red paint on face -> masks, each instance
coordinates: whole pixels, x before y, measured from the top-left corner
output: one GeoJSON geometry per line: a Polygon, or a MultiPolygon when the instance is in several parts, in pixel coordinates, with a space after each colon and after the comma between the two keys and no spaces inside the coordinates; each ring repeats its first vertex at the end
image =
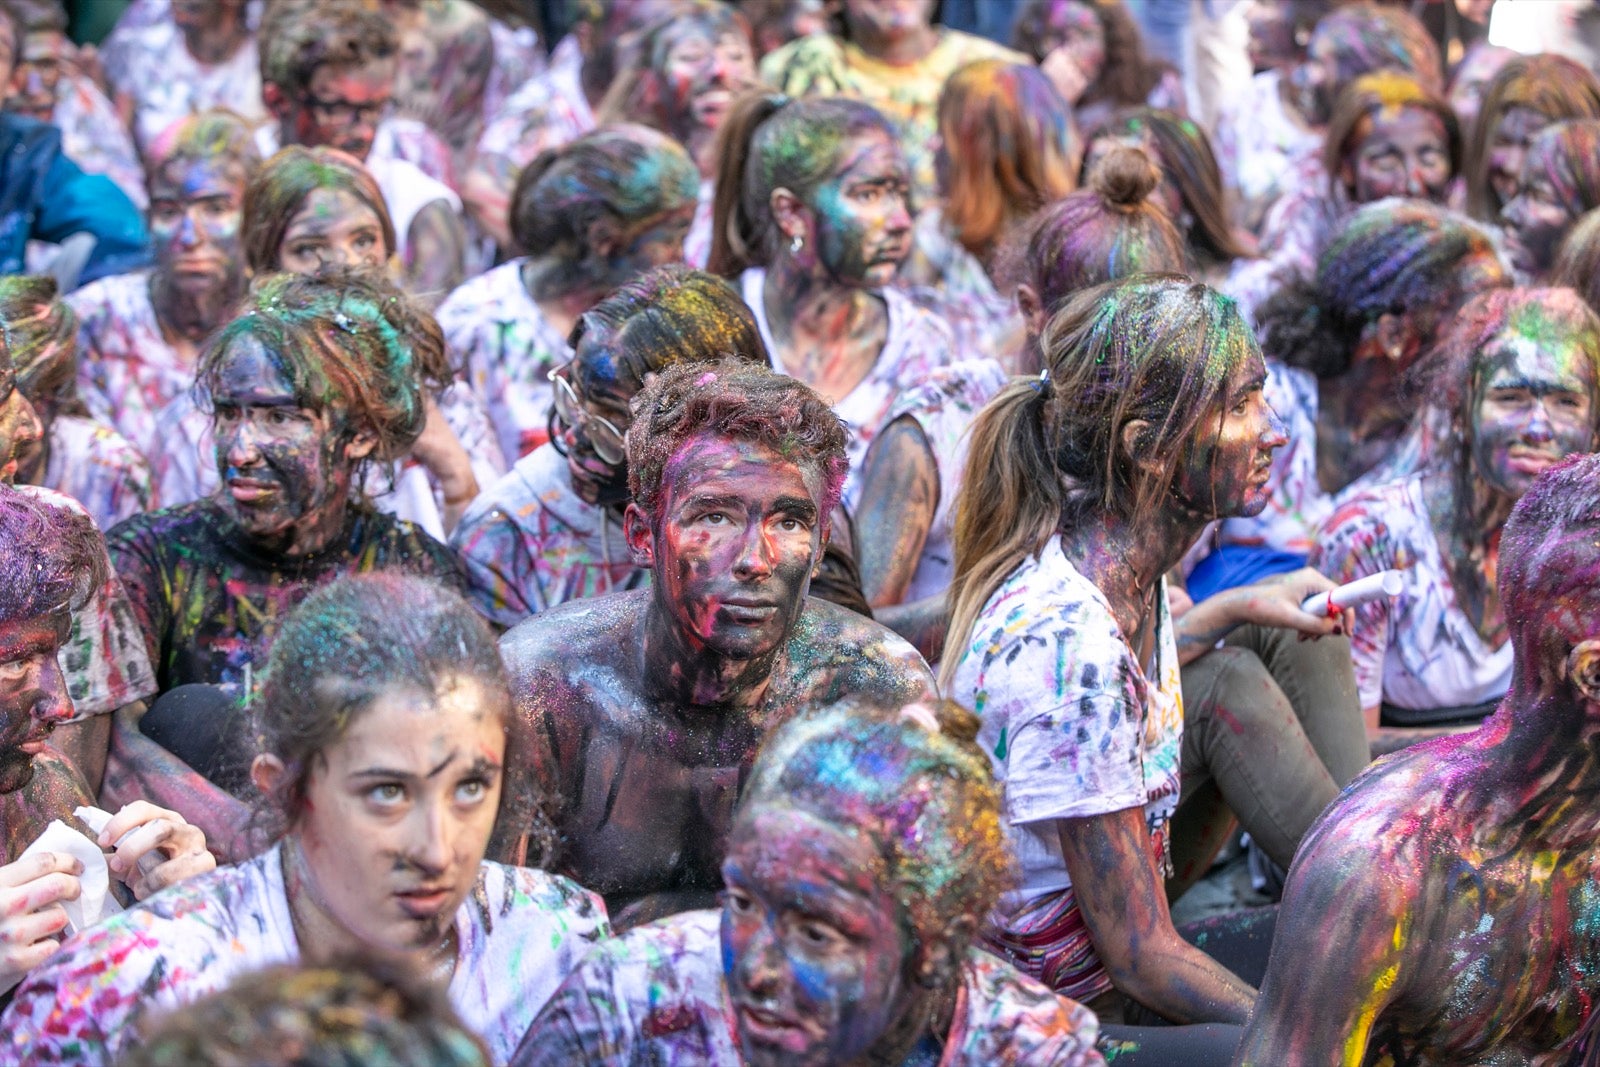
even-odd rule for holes
{"type": "Polygon", "coordinates": [[[340,149],[364,161],[369,153],[378,125],[390,109],[396,74],[396,62],[390,58],[358,66],[321,66],[312,74],[305,97],[298,101],[294,116],[294,132],[297,143],[310,147],[326,145],[340,149]]]}

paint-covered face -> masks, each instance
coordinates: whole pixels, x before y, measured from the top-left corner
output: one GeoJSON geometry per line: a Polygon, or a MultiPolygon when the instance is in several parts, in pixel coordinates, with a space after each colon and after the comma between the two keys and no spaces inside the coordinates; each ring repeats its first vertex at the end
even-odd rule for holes
{"type": "Polygon", "coordinates": [[[0,624],[0,794],[11,793],[27,784],[33,776],[32,761],[44,747],[46,737],[54,727],[72,716],[74,709],[56,656],[68,635],[71,615],[64,610],[44,618],[0,624]]]}
{"type": "Polygon", "coordinates": [[[844,0],[844,18],[854,37],[865,38],[886,43],[896,43],[927,28],[932,21],[934,0],[844,0]]]}
{"type": "Polygon", "coordinates": [[[774,652],[783,642],[800,612],[821,545],[822,474],[763,445],[703,434],[685,441],[665,466],[658,516],[653,524],[654,595],[692,647],[707,648],[731,660],[754,659],[774,652]]]}
{"type": "Polygon", "coordinates": [[[1536,279],[1551,270],[1559,244],[1577,220],[1552,180],[1554,144],[1541,141],[1528,154],[1518,192],[1502,209],[1507,256],[1516,268],[1536,279]]]}
{"type": "Polygon", "coordinates": [[[1458,117],[1463,133],[1469,133],[1473,128],[1480,110],[1483,96],[1488,84],[1505,64],[1518,53],[1511,50],[1492,46],[1480,46],[1471,49],[1454,74],[1449,91],[1448,101],[1458,117]]]}
{"type": "Polygon", "coordinates": [[[1290,76],[1296,105],[1309,124],[1319,127],[1326,125],[1330,118],[1335,95],[1340,85],[1336,45],[1329,34],[1314,34],[1305,57],[1292,71],[1290,76]]]}
{"type": "Polygon", "coordinates": [[[726,888],[721,933],[725,980],[745,1061],[755,1067],[841,1064],[861,1061],[872,1047],[900,1018],[913,998],[906,980],[908,949],[897,904],[888,886],[884,861],[866,835],[839,828],[804,811],[764,805],[742,812],[731,835],[723,871],[726,888]]]}
{"type": "Polygon", "coordinates": [[[1408,197],[1443,204],[1447,197],[1449,184],[1453,176],[1445,127],[1436,114],[1416,107],[1384,108],[1365,123],[1369,129],[1355,144],[1345,168],[1345,183],[1355,203],[1366,203],[1392,196],[1408,197]]]}
{"type": "Polygon", "coordinates": [[[57,88],[62,74],[70,62],[71,50],[65,35],[55,31],[26,33],[12,77],[11,94],[6,103],[6,109],[43,122],[50,122],[55,108],[57,88]]]}
{"type": "Polygon", "coordinates": [[[15,373],[8,356],[0,356],[0,484],[13,484],[23,459],[31,454],[42,439],[44,430],[42,422],[33,406],[16,385],[15,373]]]}
{"type": "Polygon", "coordinates": [[[451,932],[457,910],[475,883],[499,806],[506,737],[503,701],[474,678],[448,677],[437,693],[396,685],[382,692],[365,711],[356,714],[343,737],[319,754],[306,786],[305,803],[290,833],[304,862],[302,892],[361,941],[383,951],[408,952],[436,947],[451,932]]]}
{"type": "Polygon", "coordinates": [[[907,202],[911,175],[899,146],[883,133],[873,131],[856,135],[843,145],[840,167],[835,177],[821,186],[814,196],[816,260],[835,281],[877,289],[892,282],[911,248],[911,216],[907,202]]]}
{"type": "Polygon", "coordinates": [[[1530,107],[1512,106],[1501,116],[1491,135],[1488,148],[1487,169],[1488,183],[1501,206],[1509,203],[1518,193],[1526,155],[1533,138],[1552,121],[1530,107]]]}
{"type": "Polygon", "coordinates": [[[1058,49],[1063,49],[1069,54],[1088,85],[1093,85],[1103,72],[1106,58],[1106,40],[1103,26],[1099,17],[1089,5],[1075,0],[1055,0],[1048,6],[1042,41],[1033,46],[1036,53],[1045,58],[1058,49]]]}
{"type": "Polygon", "coordinates": [[[1480,357],[1482,369],[1472,424],[1472,455],[1477,475],[1491,490],[1518,500],[1541,472],[1568,456],[1595,448],[1595,410],[1597,385],[1591,359],[1575,338],[1558,329],[1523,329],[1508,329],[1489,343],[1480,357]]]}
{"type": "Polygon", "coordinates": [[[669,111],[684,118],[685,133],[715,133],[736,96],[757,82],[754,51],[742,33],[730,32],[715,36],[707,27],[690,23],[681,34],[667,45],[662,63],[662,78],[669,97],[669,111]]]}
{"type": "Polygon", "coordinates": [[[1249,6],[1247,16],[1249,31],[1248,53],[1254,72],[1261,72],[1274,69],[1288,69],[1301,59],[1302,48],[1295,38],[1294,24],[1288,6],[1269,0],[1254,0],[1249,6]]]}
{"type": "MultiPolygon", "coordinates": [[[[630,498],[625,457],[618,463],[600,455],[595,442],[611,456],[616,456],[631,423],[630,401],[633,393],[617,384],[613,360],[607,346],[608,337],[602,328],[589,328],[580,339],[573,361],[558,374],[572,392],[569,404],[572,418],[562,418],[561,442],[565,451],[574,491],[587,502],[601,507],[623,504],[630,498]]],[[[559,392],[563,387],[560,381],[555,383],[559,392]]]]}
{"type": "Polygon", "coordinates": [[[342,520],[352,478],[351,442],[337,413],[303,407],[291,382],[259,338],[246,332],[232,341],[213,376],[211,397],[216,460],[222,483],[217,499],[243,530],[256,539],[293,545],[342,520]]]}
{"type": "Polygon", "coordinates": [[[610,274],[617,285],[655,267],[682,262],[684,242],[693,224],[696,206],[692,201],[676,209],[651,216],[632,224],[619,235],[618,252],[612,259],[610,274]]]}
{"type": "Polygon", "coordinates": [[[278,253],[278,268],[289,272],[310,275],[329,267],[380,267],[390,254],[377,213],[353,194],[343,189],[325,187],[312,190],[286,228],[278,253]]]}
{"type": "Polygon", "coordinates": [[[1172,488],[1178,502],[1209,519],[1258,515],[1270,499],[1270,477],[1273,452],[1288,443],[1282,422],[1264,397],[1266,368],[1260,354],[1253,354],[1232,373],[1223,394],[1221,409],[1200,421],[1196,436],[1172,488]]]}
{"type": "Polygon", "coordinates": [[[240,235],[246,178],[242,168],[224,159],[172,163],[153,174],[150,186],[149,221],[158,267],[175,289],[187,292],[214,292],[228,289],[242,276],[243,264],[240,235]]]}
{"type": "Polygon", "coordinates": [[[395,59],[382,59],[359,65],[324,65],[316,69],[311,78],[305,96],[296,102],[293,117],[295,142],[308,147],[325,145],[340,149],[363,161],[369,153],[378,126],[391,107],[397,67],[395,59]]]}

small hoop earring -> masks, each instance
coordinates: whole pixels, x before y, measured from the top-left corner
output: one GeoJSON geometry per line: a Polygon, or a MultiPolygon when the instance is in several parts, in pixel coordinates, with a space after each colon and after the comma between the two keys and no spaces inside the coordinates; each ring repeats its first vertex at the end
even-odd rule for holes
{"type": "Polygon", "coordinates": [[[797,233],[792,236],[789,247],[790,253],[799,253],[804,246],[804,239],[803,235],[797,233]]]}

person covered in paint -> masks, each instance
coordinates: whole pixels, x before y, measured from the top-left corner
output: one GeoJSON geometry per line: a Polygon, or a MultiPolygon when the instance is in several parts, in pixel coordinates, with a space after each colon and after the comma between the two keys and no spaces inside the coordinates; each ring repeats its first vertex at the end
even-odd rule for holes
{"type": "Polygon", "coordinates": [[[637,43],[638,68],[622,72],[609,92],[599,115],[602,126],[624,121],[638,122],[667,134],[686,148],[700,175],[698,208],[685,243],[684,259],[693,267],[705,267],[710,251],[715,179],[718,171],[717,133],[736,97],[757,85],[756,58],[747,17],[736,8],[716,0],[695,0],[652,26],[637,43]]]}
{"type": "MultiPolygon", "coordinates": [[[[1132,1003],[1179,1024],[1242,1024],[1249,1010],[1267,941],[1256,918],[1210,933],[1203,952],[1173,929],[1164,885],[1180,788],[1211,777],[1233,807],[1281,865],[1338,788],[1287,703],[1215,708],[1208,722],[1187,714],[1179,670],[1245,621],[1292,628],[1311,636],[1337,633],[1347,620],[1314,616],[1298,608],[1305,596],[1332,584],[1308,572],[1194,606],[1174,626],[1164,578],[1212,519],[1258,510],[1265,502],[1271,455],[1286,439],[1262,392],[1266,371],[1252,333],[1230,300],[1180,275],[1144,275],[1079,292],[1052,317],[1039,344],[1047,373],[1008,385],[975,421],[957,516],[951,628],[940,672],[951,699],[971,702],[984,721],[980,738],[1004,787],[1007,836],[1021,870],[1021,885],[1003,898],[987,940],[1006,959],[1115,1024],[1132,1003]]],[[[1225,1061],[1238,1032],[1228,1025],[1137,1036],[1136,1044],[1191,1048],[1198,1062],[1225,1061]]]]}
{"type": "MultiPolygon", "coordinates": [[[[49,744],[50,734],[76,714],[59,660],[66,647],[73,616],[89,607],[108,579],[103,541],[88,516],[50,494],[35,494],[0,485],[0,820],[4,831],[0,846],[0,997],[56,951],[69,920],[60,903],[79,898],[82,864],[69,854],[45,851],[23,858],[21,853],[53,818],[83,829],[72,812],[76,804],[94,804],[89,787],[49,744]]],[[[140,800],[121,809],[99,835],[87,834],[109,852],[112,878],[139,899],[216,866],[200,830],[175,813],[140,800]]]]}
{"type": "Polygon", "coordinates": [[[437,310],[454,361],[487,407],[506,459],[515,462],[549,440],[554,387],[550,376],[574,357],[568,338],[581,317],[614,289],[654,266],[682,260],[684,240],[695,214],[699,177],[685,150],[667,136],[641,126],[627,125],[601,129],[539,156],[518,175],[509,223],[517,244],[526,253],[460,286],[437,310]]]}
{"type": "MultiPolygon", "coordinates": [[[[345,577],[308,597],[283,624],[254,713],[259,750],[251,766],[252,779],[283,833],[272,846],[251,860],[194,878],[75,936],[20,986],[0,1023],[3,1047],[31,1062],[109,1062],[136,1043],[143,1019],[190,1004],[243,974],[279,964],[318,965],[363,950],[397,959],[406,970],[446,989],[463,1021],[483,1037],[493,1062],[505,1062],[545,1000],[609,927],[601,901],[565,878],[483,860],[502,800],[512,704],[493,636],[460,596],[426,579],[392,573],[345,577]]],[[[517,819],[526,829],[539,817],[528,812],[517,819]]]]}
{"type": "Polygon", "coordinates": [[[1170,109],[1182,113],[1185,109],[1182,80],[1175,68],[1148,55],[1136,20],[1124,0],[1027,0],[1018,7],[1012,31],[1012,45],[1032,58],[1072,108],[1083,127],[1097,126],[1117,109],[1142,106],[1170,109]]]}
{"type": "MultiPolygon", "coordinates": [[[[107,176],[82,171],[63,150],[61,132],[52,126],[7,109],[0,111],[0,273],[23,273],[29,241],[70,244],[51,263],[59,282],[66,288],[140,266],[149,260],[149,239],[137,207],[107,176]]],[[[0,106],[10,97],[18,58],[24,45],[21,21],[6,7],[0,4],[0,106]]]]}
{"type": "Polygon", "coordinates": [[[630,500],[625,438],[633,417],[629,405],[651,376],[673,365],[737,360],[767,366],[768,358],[751,312],[725,280],[678,265],[656,268],[625,284],[581,316],[573,330],[574,359],[554,373],[556,433],[478,497],[451,539],[467,573],[470,597],[478,610],[503,628],[566,601],[637,588],[649,580],[649,568],[638,565],[623,531],[623,516],[630,500]]]}
{"type": "Polygon", "coordinates": [[[947,703],[881,708],[844,702],[814,710],[778,727],[760,751],[734,818],[723,874],[722,909],[686,912],[643,926],[600,946],[551,997],[512,1061],[515,1067],[551,1067],[576,1063],[857,1064],[1100,1066],[1094,1016],[981,949],[975,939],[1012,872],[1000,824],[998,791],[974,737],[978,726],[970,712],[947,703]]]}
{"type": "Polygon", "coordinates": [[[1415,475],[1353,495],[1327,517],[1317,535],[1311,562],[1342,583],[1389,568],[1402,570],[1403,593],[1357,608],[1352,644],[1361,699],[1368,716],[1398,727],[1481,719],[1511,686],[1515,656],[1509,637],[1515,623],[1496,594],[1495,574],[1505,566],[1501,532],[1507,516],[1539,472],[1574,453],[1594,451],[1600,443],[1600,320],[1576,292],[1565,289],[1504,289],[1481,295],[1463,307],[1439,347],[1430,403],[1449,421],[1429,464],[1415,475]]]}
{"type": "Polygon", "coordinates": [[[857,515],[863,588],[878,619],[912,641],[932,663],[939,659],[947,615],[945,595],[954,566],[952,532],[973,417],[1008,383],[1008,372],[1037,376],[1042,366],[1037,342],[1051,311],[1076,291],[1139,272],[1182,272],[1187,261],[1181,236],[1151,197],[1161,177],[1150,159],[1139,149],[1118,148],[1103,157],[1089,173],[1085,187],[1051,205],[1024,222],[1004,271],[1012,276],[1018,315],[1027,335],[1005,366],[991,358],[962,360],[939,369],[897,399],[883,431],[866,452],[857,515]]]}
{"type": "Polygon", "coordinates": [[[1304,566],[1318,528],[1344,493],[1414,472],[1432,449],[1437,427],[1416,417],[1415,386],[1407,380],[1427,369],[1421,361],[1463,303],[1476,295],[1510,282],[1489,235],[1474,223],[1432,205],[1412,200],[1386,200],[1358,208],[1334,233],[1320,259],[1315,277],[1289,283],[1259,311],[1261,345],[1268,359],[1267,397],[1288,430],[1289,444],[1274,456],[1268,505],[1256,515],[1229,518],[1222,523],[1214,550],[1189,573],[1189,588],[1198,596],[1304,566]]]}
{"type": "Polygon", "coordinates": [[[1389,70],[1362,76],[1343,88],[1337,96],[1325,138],[1321,169],[1327,180],[1321,184],[1302,183],[1274,204],[1263,223],[1261,243],[1268,255],[1235,267],[1223,289],[1241,302],[1252,320],[1276,291],[1296,277],[1311,277],[1333,231],[1356,207],[1392,196],[1447,204],[1461,163],[1461,140],[1455,114],[1444,99],[1410,76],[1389,70]]]}
{"type": "MultiPolygon", "coordinates": [[[[258,277],[284,270],[301,275],[352,270],[363,273],[370,285],[387,291],[389,283],[375,273],[393,260],[394,236],[386,205],[372,177],[358,161],[337,149],[290,146],[265,163],[245,191],[242,240],[247,267],[258,277]]],[[[456,380],[438,324],[430,314],[395,290],[376,297],[395,329],[410,338],[429,413],[424,432],[399,466],[385,470],[371,490],[375,506],[419,525],[440,540],[446,537],[479,489],[503,475],[506,466],[483,405],[469,386],[456,380]]],[[[218,486],[209,421],[190,392],[181,394],[158,415],[154,461],[160,500],[168,507],[209,496],[218,486]]]]}
{"type": "Polygon", "coordinates": [[[892,285],[912,246],[910,181],[900,135],[882,114],[860,101],[841,98],[792,100],[781,96],[750,94],[738,101],[723,126],[711,262],[707,269],[736,281],[756,319],[774,367],[797,378],[829,400],[849,431],[849,469],[843,499],[848,508],[854,506],[864,454],[898,396],[956,358],[950,326],[892,285]]]}
{"type": "Polygon", "coordinates": [[[1600,205],[1600,118],[1557,123],[1540,132],[1529,145],[1517,194],[1503,207],[1506,254],[1512,265],[1535,284],[1548,281],[1560,244],[1579,217],[1600,205]]]}
{"type": "Polygon", "coordinates": [[[1447,97],[1456,113],[1464,136],[1471,137],[1476,128],[1478,116],[1489,84],[1504,66],[1520,54],[1513,50],[1482,41],[1466,49],[1466,54],[1455,67],[1450,76],[1447,97]]]}
{"type": "Polygon", "coordinates": [[[1519,192],[1526,154],[1533,138],[1547,126],[1567,120],[1600,119],[1600,80],[1586,67],[1565,56],[1540,54],[1513,58],[1507,62],[1487,85],[1473,129],[1468,138],[1464,169],[1467,187],[1467,210],[1476,220],[1502,225],[1504,209],[1519,192]]]}
{"type": "Polygon", "coordinates": [[[368,954],[317,966],[276,965],[244,976],[215,992],[162,1016],[148,1019],[139,1038],[118,1058],[118,1067],[170,1067],[174,1064],[249,1064],[253,1067],[303,1067],[308,1063],[377,1063],[389,1067],[491,1067],[493,1062],[482,1040],[467,1027],[439,989],[383,959],[368,954]]]}
{"type": "Polygon", "coordinates": [[[1269,970],[1236,1062],[1247,1065],[1360,1063],[1385,1053],[1397,1062],[1472,1063],[1573,1062],[1580,1038],[1594,1035],[1593,963],[1600,956],[1595,885],[1600,869],[1591,806],[1579,800],[1600,787],[1593,753],[1600,714],[1600,457],[1571,458],[1533,480],[1505,523],[1498,587],[1514,661],[1513,684],[1491,719],[1474,732],[1414,747],[1379,763],[1342,795],[1308,836],[1289,880],[1269,970]]]}
{"type": "Polygon", "coordinates": [[[1021,327],[1012,301],[998,290],[994,280],[999,253],[1010,233],[1038,211],[1076,188],[1081,149],[1071,111],[1044,75],[1032,66],[983,59],[957,70],[946,83],[938,107],[939,140],[935,158],[942,203],[918,213],[912,254],[902,269],[901,281],[915,284],[911,295],[951,324],[962,354],[997,354],[1014,344],[1021,327]]]}
{"type": "Polygon", "coordinates": [[[1184,236],[1189,251],[1190,273],[1209,284],[1220,284],[1236,260],[1247,259],[1254,254],[1254,241],[1234,229],[1220,171],[1206,134],[1197,123],[1168,110],[1138,108],[1120,112],[1090,134],[1084,167],[1091,167],[1116,146],[1138,148],[1154,161],[1163,174],[1155,196],[1158,203],[1184,236]]]}
{"type": "Polygon", "coordinates": [[[155,147],[149,174],[151,232],[156,246],[155,268],[102,278],[67,297],[79,320],[79,393],[92,415],[114,428],[149,458],[157,413],[193,383],[199,352],[208,337],[231,318],[248,284],[239,239],[244,191],[261,162],[249,127],[237,116],[221,111],[196,115],[172,131],[170,142],[155,147]]]}
{"type": "Polygon", "coordinates": [[[16,480],[57,490],[82,504],[102,530],[153,507],[154,499],[149,465],[142,454],[113,428],[90,415],[77,393],[78,349],[78,319],[72,308],[59,297],[55,280],[47,276],[0,275],[0,325],[8,334],[18,388],[31,404],[44,430],[41,438],[21,460],[16,480]]]}
{"type": "MultiPolygon", "coordinates": [[[[401,275],[406,289],[433,305],[464,279],[467,237],[460,198],[450,187],[390,146],[375,151],[375,141],[392,101],[400,39],[390,19],[378,7],[354,0],[276,0],[267,7],[259,33],[262,96],[275,124],[261,128],[264,156],[287,145],[329,146],[348,153],[365,164],[382,192],[393,222],[401,275]]],[[[440,143],[437,148],[448,168],[448,150],[440,143]]]]}
{"type": "Polygon", "coordinates": [[[508,789],[544,789],[555,795],[561,848],[554,867],[606,896],[621,925],[704,905],[716,893],[735,798],[765,731],[802,709],[851,696],[893,703],[933,693],[933,677],[913,648],[887,630],[854,612],[806,595],[820,559],[845,476],[844,428],[819,397],[799,381],[750,364],[688,364],[661,370],[636,398],[626,444],[631,499],[624,517],[624,533],[636,563],[652,570],[651,587],[562,605],[517,625],[501,641],[518,708],[520,762],[509,769],[508,789]]]}

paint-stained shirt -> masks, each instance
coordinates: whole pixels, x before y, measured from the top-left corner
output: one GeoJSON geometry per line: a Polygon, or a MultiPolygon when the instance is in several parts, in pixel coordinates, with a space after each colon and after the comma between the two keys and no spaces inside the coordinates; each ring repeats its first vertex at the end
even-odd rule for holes
{"type": "MultiPolygon", "coordinates": [[[[535,1021],[512,1062],[517,1067],[564,1067],[569,1064],[649,1065],[656,1064],[743,1064],[734,1012],[724,978],[720,936],[721,911],[707,910],[682,913],[638,928],[603,944],[566,978],[535,1021]]],[[[1105,1063],[1095,1046],[1099,1023],[1085,1007],[1053,993],[989,954],[973,948],[967,954],[950,1030],[944,1037],[939,1067],[1088,1067],[1105,1063]]]]}
{"type": "MultiPolygon", "coordinates": [[[[1059,842],[1057,821],[1143,809],[1158,868],[1170,872],[1166,830],[1179,799],[1183,707],[1178,657],[1164,581],[1157,593],[1153,663],[1141,666],[1120,630],[1105,595],[1064,555],[1058,536],[1019,567],[997,589],[978,616],[947,696],[975,710],[981,721],[979,744],[987,751],[1004,791],[1004,823],[1022,875],[1020,887],[1005,898],[997,918],[1002,928],[1069,892],[1072,884],[1059,842]]],[[[1089,996],[1110,985],[1092,951],[1071,984],[1089,996]]]]}
{"type": "Polygon", "coordinates": [[[1270,70],[1254,75],[1245,91],[1224,105],[1219,114],[1214,138],[1218,164],[1228,189],[1232,191],[1244,225],[1252,231],[1258,230],[1271,207],[1300,181],[1301,160],[1321,152],[1325,137],[1295,121],[1283,103],[1281,89],[1282,71],[1270,70]]]}
{"type": "MultiPolygon", "coordinates": [[[[844,397],[825,397],[849,431],[847,454],[850,468],[844,487],[844,504],[853,509],[859,496],[861,471],[866,451],[879,432],[888,424],[890,411],[901,395],[927,381],[933,372],[959,358],[950,326],[935,314],[919,306],[898,289],[888,288],[876,291],[885,301],[888,317],[887,335],[877,360],[865,377],[844,397]]],[[[763,292],[766,270],[753,266],[740,275],[741,295],[754,315],[774,368],[782,372],[776,342],[766,316],[763,292]]]]}
{"type": "Polygon", "coordinates": [[[202,63],[189,52],[182,33],[169,18],[153,24],[117,34],[115,47],[108,48],[103,57],[107,78],[116,92],[130,96],[134,103],[133,132],[142,149],[148,153],[155,139],[180,120],[211,108],[228,108],[255,124],[268,118],[263,99],[255,35],[248,36],[230,56],[215,64],[202,63]]]}
{"type": "Polygon", "coordinates": [[[949,325],[955,337],[957,352],[964,358],[998,358],[1016,346],[1025,337],[1022,319],[1013,300],[998,291],[981,262],[961,244],[954,233],[945,225],[941,209],[932,208],[918,214],[914,230],[913,265],[925,282],[904,286],[906,293],[918,304],[942,318],[949,325]]]}
{"type": "Polygon", "coordinates": [[[1033,65],[1031,58],[984,38],[935,26],[939,41],[925,57],[910,63],[894,64],[871,57],[854,44],[826,34],[814,34],[794,40],[766,56],[759,67],[764,82],[791,96],[844,96],[868,103],[901,128],[901,144],[911,168],[915,193],[926,200],[937,196],[933,146],[937,131],[937,104],[945,82],[958,69],[974,61],[994,59],[1013,64],[1033,65]]]}
{"type": "Polygon", "coordinates": [[[558,43],[550,57],[548,68],[518,86],[488,119],[477,142],[473,170],[494,182],[498,199],[508,201],[518,173],[544,150],[560,147],[597,128],[597,118],[581,87],[582,54],[574,37],[568,36],[558,43]]]}
{"type": "Polygon", "coordinates": [[[481,613],[500,626],[509,627],[538,612],[567,601],[635,588],[649,582],[649,571],[634,564],[619,520],[606,509],[587,503],[574,492],[568,462],[548,442],[517,462],[507,475],[486,489],[467,510],[451,539],[466,572],[471,600],[481,613]]]}
{"type": "MultiPolygon", "coordinates": [[[[25,1063],[109,1064],[136,1039],[141,1020],[183,1006],[224,988],[241,975],[275,965],[297,963],[301,956],[284,887],[281,845],[254,859],[188,879],[76,936],[25,979],[0,1023],[0,1045],[25,1063]]],[[[475,886],[456,912],[457,960],[448,998],[467,1026],[486,1040],[492,1062],[504,1063],[556,986],[610,932],[603,903],[571,881],[541,871],[483,863],[475,886]]]]}
{"type": "Polygon", "coordinates": [[[49,121],[61,131],[62,151],[85,173],[103,175],[113,181],[142,210],[148,203],[144,171],[130,136],[111,101],[87,75],[72,69],[63,72],[57,84],[56,102],[49,121]]]}
{"type": "Polygon", "coordinates": [[[110,277],[88,284],[65,298],[79,317],[79,346],[78,391],[92,415],[115,429],[135,447],[149,455],[157,413],[194,383],[195,363],[181,355],[164,338],[149,294],[151,271],[139,271],[110,277]]]}
{"type": "Polygon", "coordinates": [[[49,432],[48,456],[42,484],[67,495],[83,505],[103,531],[126,519],[152,509],[155,501],[149,464],[141,453],[113,429],[90,418],[60,414],[52,420],[49,432]]]}
{"type": "Polygon", "coordinates": [[[209,499],[136,517],[116,527],[108,537],[111,554],[130,596],[161,691],[189,683],[212,683],[237,697],[247,698],[266,663],[271,640],[286,614],[314,590],[346,574],[393,571],[440,580],[459,590],[463,586],[454,553],[417,527],[380,512],[352,505],[343,532],[321,554],[292,560],[256,550],[218,504],[209,499]]]}
{"type": "Polygon", "coordinates": [[[436,314],[452,356],[485,404],[505,458],[513,462],[547,441],[553,390],[549,374],[573,358],[567,339],[547,321],[523,283],[521,271],[525,260],[515,259],[462,284],[438,307],[436,314]]]}
{"type": "Polygon", "coordinates": [[[1363,708],[1385,703],[1412,710],[1470,707],[1502,698],[1510,686],[1514,653],[1509,639],[1491,647],[1458,604],[1423,494],[1422,474],[1351,496],[1327,518],[1319,533],[1310,562],[1335,582],[1344,583],[1387,569],[1401,569],[1403,590],[1395,599],[1382,598],[1357,608],[1351,642],[1357,683],[1363,708]]]}

